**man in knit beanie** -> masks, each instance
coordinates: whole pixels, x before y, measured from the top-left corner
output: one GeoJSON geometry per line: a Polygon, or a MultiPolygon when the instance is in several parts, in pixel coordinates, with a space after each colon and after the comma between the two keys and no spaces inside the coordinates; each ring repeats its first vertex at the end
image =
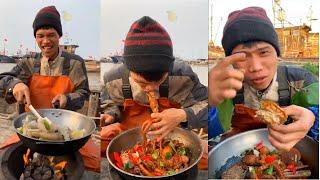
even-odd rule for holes
{"type": "MultiPolygon", "coordinates": [[[[315,117],[311,111],[304,107],[292,105],[292,99],[295,93],[294,89],[300,89],[313,83],[317,82],[316,78],[310,73],[302,69],[292,67],[278,66],[278,57],[280,57],[280,48],[276,31],[273,26],[264,9],[259,7],[250,7],[230,13],[223,31],[222,45],[224,49],[226,57],[210,70],[209,75],[209,104],[215,107],[216,105],[221,112],[222,104],[226,105],[229,99],[233,101],[229,103],[230,108],[223,110],[227,112],[233,113],[232,120],[222,116],[219,117],[220,124],[226,132],[223,137],[229,137],[240,132],[263,127],[267,127],[256,117],[252,116],[250,112],[255,111],[259,108],[261,100],[270,100],[275,102],[282,106],[288,106],[283,109],[295,121],[288,125],[273,125],[269,126],[269,139],[272,144],[279,149],[286,150],[290,149],[301,139],[307,134],[309,129],[313,126],[315,117]],[[232,102],[235,106],[232,112],[232,102]]],[[[216,117],[212,121],[217,124],[216,117]]],[[[209,127],[211,122],[210,116],[209,127]]]]}
{"type": "Polygon", "coordinates": [[[60,15],[55,6],[47,6],[38,11],[33,22],[33,34],[41,52],[30,58],[25,59],[20,62],[18,66],[10,72],[17,75],[17,77],[7,76],[1,79],[1,82],[7,82],[5,97],[9,103],[15,101],[24,102],[27,106],[31,103],[36,108],[52,108],[54,103],[58,107],[73,110],[80,109],[89,95],[88,79],[87,77],[83,59],[79,56],[62,51],[59,47],[59,42],[60,38],[63,34],[60,18],[60,15]]]}
{"type": "Polygon", "coordinates": [[[134,22],[127,34],[124,44],[124,51],[123,56],[124,60],[124,64],[107,72],[104,76],[104,82],[105,86],[103,99],[104,113],[101,120],[103,125],[108,124],[112,124],[102,128],[101,134],[102,140],[101,150],[104,155],[105,150],[112,137],[125,130],[140,126],[146,121],[154,121],[153,125],[149,128],[148,136],[155,137],[162,139],[177,126],[180,124],[191,127],[206,127],[207,123],[207,88],[199,82],[198,77],[187,63],[174,61],[172,41],[168,33],[158,22],[147,16],[145,16],[134,22]],[[158,104],[158,110],[151,107],[154,101],[158,104]]]}
{"type": "Polygon", "coordinates": [[[50,27],[55,29],[60,37],[63,35],[62,30],[62,28],[60,18],[60,14],[55,7],[56,6],[49,6],[41,9],[37,14],[34,20],[33,25],[34,35],[36,38],[36,33],[38,29],[45,27],[50,27]]]}
{"type": "MultiPolygon", "coordinates": [[[[18,111],[29,111],[28,107],[31,103],[34,108],[38,109],[58,108],[70,110],[74,111],[82,108],[85,102],[89,97],[90,93],[87,74],[84,61],[80,56],[63,51],[59,46],[60,37],[63,35],[61,26],[60,15],[55,6],[49,6],[41,9],[36,15],[32,25],[34,37],[41,52],[23,59],[8,73],[4,73],[0,75],[0,89],[8,103],[18,102],[18,103],[26,106],[18,111]]],[[[96,154],[99,152],[99,148],[90,139],[87,144],[81,150],[86,168],[91,170],[100,171],[100,166],[99,159],[96,154]]],[[[20,138],[16,137],[17,141],[20,138]]]]}

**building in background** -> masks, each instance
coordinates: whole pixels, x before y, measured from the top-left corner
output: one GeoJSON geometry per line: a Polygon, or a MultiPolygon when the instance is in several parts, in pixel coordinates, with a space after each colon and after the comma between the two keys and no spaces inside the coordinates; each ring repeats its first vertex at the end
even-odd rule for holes
{"type": "Polygon", "coordinates": [[[294,26],[290,27],[276,28],[276,32],[277,32],[281,49],[281,54],[282,58],[287,59],[287,58],[292,59],[292,58],[305,59],[318,59],[319,55],[319,33],[310,33],[311,29],[309,26],[305,25],[300,25],[302,26],[294,26]]]}

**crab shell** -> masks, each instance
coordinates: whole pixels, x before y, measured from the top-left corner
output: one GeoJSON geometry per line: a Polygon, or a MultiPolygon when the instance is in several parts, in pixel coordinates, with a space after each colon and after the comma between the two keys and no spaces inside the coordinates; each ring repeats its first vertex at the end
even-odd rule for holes
{"type": "Polygon", "coordinates": [[[269,124],[284,124],[287,120],[288,116],[284,110],[276,103],[272,101],[268,100],[263,100],[262,102],[261,100],[260,108],[257,112],[256,110],[256,116],[264,122],[264,123],[269,124]]]}

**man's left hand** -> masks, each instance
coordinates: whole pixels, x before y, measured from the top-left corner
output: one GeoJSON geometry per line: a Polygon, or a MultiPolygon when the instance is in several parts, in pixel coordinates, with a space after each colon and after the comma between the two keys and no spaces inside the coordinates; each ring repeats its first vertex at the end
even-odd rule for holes
{"type": "Polygon", "coordinates": [[[57,95],[53,98],[51,103],[53,104],[57,101],[59,101],[59,108],[65,108],[67,103],[67,98],[64,94],[61,94],[57,95]]]}
{"type": "Polygon", "coordinates": [[[160,113],[152,113],[151,116],[154,120],[159,121],[157,122],[152,124],[150,128],[151,129],[148,133],[148,135],[153,136],[161,136],[157,139],[160,140],[162,139],[167,135],[184,120],[186,119],[186,112],[182,109],[171,108],[165,110],[160,113]]]}
{"type": "Polygon", "coordinates": [[[293,123],[286,125],[270,125],[268,129],[269,133],[268,137],[270,141],[273,146],[280,150],[288,151],[298,143],[301,139],[305,137],[308,132],[313,125],[315,120],[315,117],[313,113],[309,110],[305,108],[299,106],[293,105],[288,106],[282,109],[295,121],[293,123]]]}

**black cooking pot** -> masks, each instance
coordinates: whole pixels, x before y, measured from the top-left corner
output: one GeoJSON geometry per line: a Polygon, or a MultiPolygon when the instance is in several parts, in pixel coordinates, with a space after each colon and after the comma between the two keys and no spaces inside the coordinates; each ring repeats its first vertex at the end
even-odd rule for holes
{"type": "Polygon", "coordinates": [[[23,121],[30,112],[28,112],[21,114],[16,118],[15,118],[13,122],[15,130],[23,144],[28,147],[33,151],[46,155],[50,155],[54,156],[67,154],[72,153],[77,151],[88,141],[92,134],[95,130],[96,126],[95,122],[91,119],[79,113],[67,110],[57,109],[41,109],[37,110],[42,117],[46,117],[50,119],[53,123],[59,126],[65,126],[71,129],[77,129],[79,130],[84,129],[86,133],[82,138],[66,141],[60,141],[54,142],[56,141],[41,140],[23,135],[16,129],[23,126],[23,121]]]}
{"type": "MultiPolygon", "coordinates": [[[[4,176],[7,180],[14,180],[19,179],[21,175],[24,171],[24,167],[23,154],[25,154],[26,153],[28,148],[21,143],[23,142],[21,142],[9,147],[4,153],[2,157],[1,164],[1,169],[4,176]]],[[[72,180],[76,180],[81,179],[82,176],[84,172],[84,164],[81,156],[79,152],[74,152],[76,153],[60,156],[53,157],[57,160],[57,162],[64,160],[68,162],[65,168],[67,175],[68,179],[72,180]]],[[[31,158],[34,152],[30,150],[30,156],[31,158]]]]}
{"type": "MultiPolygon", "coordinates": [[[[233,165],[231,159],[234,157],[240,156],[241,153],[248,149],[252,148],[262,140],[265,146],[266,146],[270,149],[275,149],[270,143],[268,139],[268,131],[265,127],[264,129],[260,129],[244,132],[229,138],[220,143],[213,148],[209,153],[209,179],[213,179],[222,178],[220,177],[225,168],[228,159],[228,166],[230,167],[233,165]]],[[[319,175],[319,143],[315,141],[307,136],[301,140],[297,143],[295,147],[301,152],[301,158],[303,163],[309,166],[312,174],[310,178],[314,179],[318,179],[319,175]]]]}
{"type": "Polygon", "coordinates": [[[189,148],[191,152],[190,165],[189,167],[176,174],[169,176],[159,176],[155,177],[136,175],[127,172],[117,167],[114,163],[113,152],[119,152],[131,148],[139,142],[142,142],[142,138],[140,128],[135,128],[124,132],[114,138],[110,143],[107,149],[106,154],[108,160],[112,167],[116,169],[116,170],[123,178],[128,180],[135,179],[146,179],[150,180],[161,179],[193,179],[197,176],[197,164],[201,158],[203,151],[203,147],[202,147],[200,138],[196,134],[191,132],[191,131],[180,128],[175,128],[167,137],[173,140],[178,140],[184,144],[185,146],[189,148]]]}

